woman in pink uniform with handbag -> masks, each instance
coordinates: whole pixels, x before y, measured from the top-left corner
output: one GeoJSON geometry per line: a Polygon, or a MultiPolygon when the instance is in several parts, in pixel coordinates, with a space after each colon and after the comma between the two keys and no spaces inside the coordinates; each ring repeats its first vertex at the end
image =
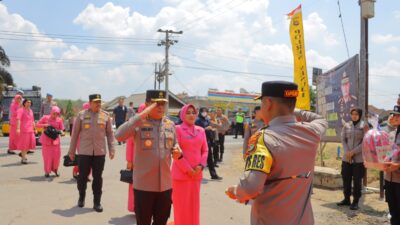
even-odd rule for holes
{"type": "MultiPolygon", "coordinates": [[[[61,154],[60,135],[54,140],[43,133],[40,137],[40,141],[42,144],[42,154],[44,163],[44,167],[45,177],[49,177],[50,172],[54,172],[57,177],[59,176],[58,170],[60,161],[61,154]]],[[[41,118],[37,124],[37,127],[42,127],[46,129],[49,125],[53,127],[62,134],[64,129],[64,123],[60,115],[60,110],[58,106],[53,106],[50,115],[45,115],[41,118]]]]}
{"type": "Polygon", "coordinates": [[[27,164],[27,159],[26,155],[29,150],[34,150],[36,147],[35,132],[35,128],[34,115],[31,109],[32,101],[26,98],[23,102],[23,107],[17,110],[17,125],[16,129],[17,139],[17,148],[22,151],[19,155],[21,158],[21,164],[27,164]]]}
{"type": "Polygon", "coordinates": [[[200,188],[202,177],[202,169],[206,166],[208,153],[208,148],[205,130],[201,127],[195,125],[195,121],[197,117],[197,111],[193,105],[189,104],[181,108],[180,117],[183,122],[181,125],[177,125],[176,128],[177,141],[183,153],[180,159],[174,160],[172,168],[173,189],[172,198],[174,209],[174,225],[200,225],[200,188]]]}
{"type": "Polygon", "coordinates": [[[21,108],[22,95],[16,95],[12,101],[9,108],[9,121],[10,125],[9,138],[9,148],[8,153],[11,154],[15,154],[13,151],[17,150],[16,134],[17,122],[17,112],[19,108],[21,108]]]}

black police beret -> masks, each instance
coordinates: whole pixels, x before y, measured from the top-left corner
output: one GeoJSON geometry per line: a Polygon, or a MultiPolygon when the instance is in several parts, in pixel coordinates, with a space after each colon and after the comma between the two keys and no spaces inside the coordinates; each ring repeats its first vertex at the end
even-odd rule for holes
{"type": "Polygon", "coordinates": [[[299,93],[297,84],[293,83],[294,82],[280,81],[270,81],[262,83],[261,94],[262,95],[255,99],[260,99],[264,96],[272,97],[285,98],[295,98],[297,97],[299,93]]]}
{"type": "Polygon", "coordinates": [[[89,95],[89,101],[101,101],[101,95],[99,94],[93,94],[89,95]]]}
{"type": "Polygon", "coordinates": [[[146,93],[146,100],[147,102],[151,101],[156,102],[162,101],[167,102],[168,100],[166,98],[166,91],[162,90],[147,90],[146,93]]]}

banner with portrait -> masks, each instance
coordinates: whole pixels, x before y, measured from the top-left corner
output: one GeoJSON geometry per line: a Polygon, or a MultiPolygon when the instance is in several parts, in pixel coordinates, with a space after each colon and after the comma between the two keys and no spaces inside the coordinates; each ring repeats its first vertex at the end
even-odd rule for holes
{"type": "Polygon", "coordinates": [[[350,113],[351,108],[358,106],[359,92],[359,59],[357,54],[341,64],[317,77],[317,112],[327,119],[329,126],[325,134],[322,139],[323,141],[332,142],[340,142],[341,138],[341,131],[344,124],[345,123],[351,120],[350,113]]]}

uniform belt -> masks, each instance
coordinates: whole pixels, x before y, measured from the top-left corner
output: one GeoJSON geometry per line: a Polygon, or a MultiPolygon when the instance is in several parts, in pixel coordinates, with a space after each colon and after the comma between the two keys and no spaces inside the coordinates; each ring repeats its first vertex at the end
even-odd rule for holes
{"type": "Polygon", "coordinates": [[[296,179],[300,178],[307,179],[310,177],[311,173],[311,171],[308,171],[308,172],[301,174],[293,176],[280,178],[268,180],[267,178],[267,182],[266,180],[265,184],[266,185],[276,182],[285,180],[296,179]]]}

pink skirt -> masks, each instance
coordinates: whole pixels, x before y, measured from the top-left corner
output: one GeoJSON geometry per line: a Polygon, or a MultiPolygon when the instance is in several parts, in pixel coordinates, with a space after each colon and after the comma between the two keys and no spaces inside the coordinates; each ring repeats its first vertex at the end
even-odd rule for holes
{"type": "Polygon", "coordinates": [[[174,179],[173,182],[172,194],[172,198],[174,210],[174,225],[200,225],[200,190],[201,180],[182,180],[184,181],[174,179]]]}
{"type": "Polygon", "coordinates": [[[36,147],[36,141],[34,132],[22,132],[18,135],[17,136],[16,140],[17,144],[17,148],[20,150],[34,150],[36,147]]]}
{"type": "Polygon", "coordinates": [[[9,138],[9,150],[15,150],[19,149],[17,147],[17,142],[16,142],[17,140],[16,125],[10,125],[9,138]]]}

